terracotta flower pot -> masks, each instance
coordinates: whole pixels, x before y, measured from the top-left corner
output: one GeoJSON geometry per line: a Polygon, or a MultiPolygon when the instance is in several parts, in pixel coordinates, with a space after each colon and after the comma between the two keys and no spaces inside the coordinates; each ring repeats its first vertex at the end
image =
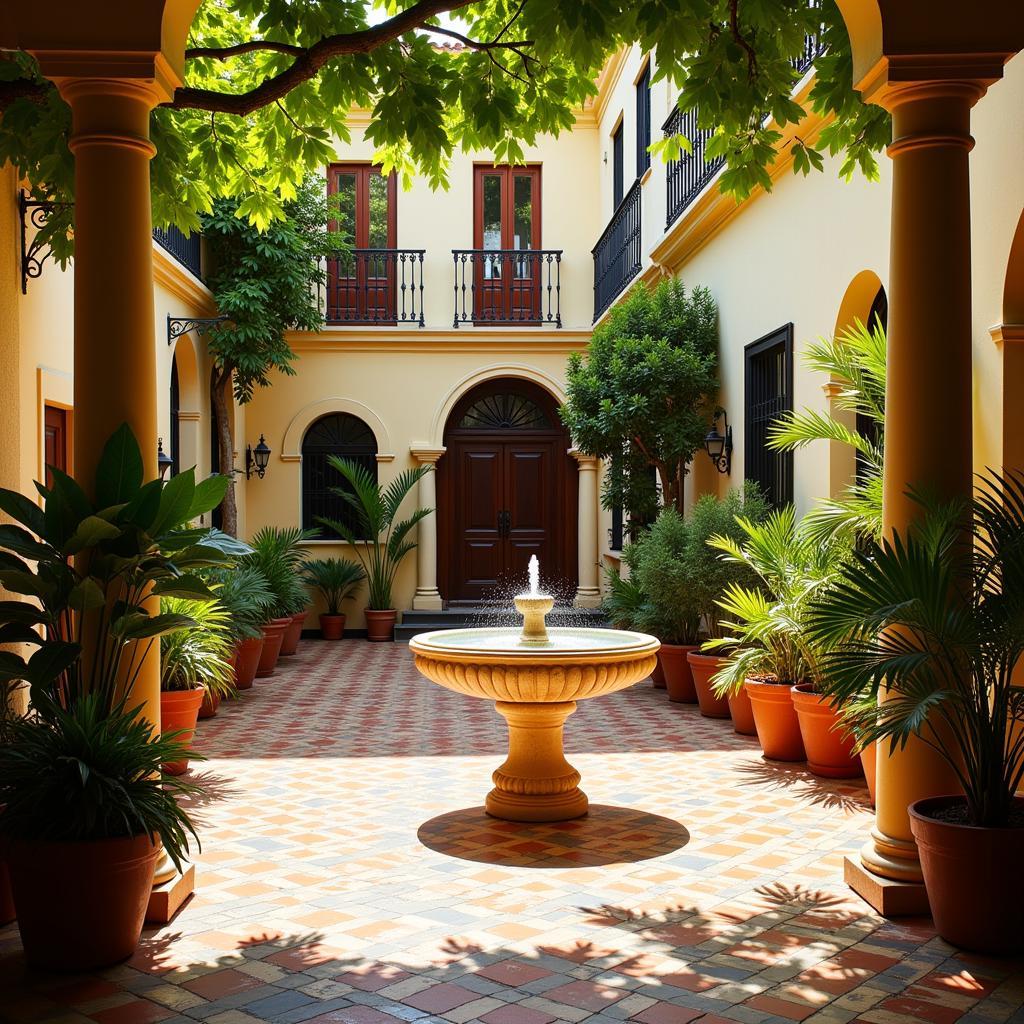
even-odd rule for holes
{"type": "Polygon", "coordinates": [[[295,654],[301,637],[302,629],[308,614],[305,610],[290,617],[289,625],[285,631],[279,656],[291,656],[295,654]]]}
{"type": "Polygon", "coordinates": [[[290,618],[273,619],[261,627],[263,635],[263,645],[255,675],[259,678],[265,678],[273,674],[276,668],[285,632],[291,622],[290,618]]]}
{"type": "Polygon", "coordinates": [[[668,699],[673,702],[697,703],[697,695],[687,656],[690,652],[700,649],[695,645],[675,645],[662,643],[659,653],[664,671],[668,699]]]}
{"type": "MultiPolygon", "coordinates": [[[[179,732],[178,741],[186,745],[191,744],[195,731],[199,712],[206,692],[204,687],[189,690],[161,692],[160,697],[162,733],[179,732]]],[[[188,758],[163,765],[163,770],[169,775],[181,775],[188,769],[188,758]]]]}
{"type": "Polygon", "coordinates": [[[666,685],[664,670],[661,659],[660,650],[656,657],[656,664],[651,674],[652,684],[654,688],[665,689],[666,685]]]}
{"type": "Polygon", "coordinates": [[[741,735],[756,736],[757,734],[750,698],[745,689],[741,688],[738,692],[730,693],[727,698],[730,714],[735,732],[741,735]]]}
{"type": "MultiPolygon", "coordinates": [[[[960,796],[939,796],[916,801],[909,806],[911,831],[917,843],[925,885],[936,929],[944,940],[960,948],[981,953],[1004,955],[1020,951],[1024,946],[1024,932],[1021,928],[1021,908],[1024,904],[1024,875],[1019,868],[1024,861],[1024,827],[982,828],[940,819],[934,816],[953,813],[965,803],[960,796]]],[[[1024,810],[1024,799],[1018,798],[1015,803],[1018,811],[1024,810]]]]}
{"type": "Polygon", "coordinates": [[[239,690],[252,688],[264,644],[264,638],[262,634],[258,637],[241,640],[236,645],[234,657],[235,687],[239,690]]]}
{"type": "Polygon", "coordinates": [[[796,712],[793,702],[791,685],[757,680],[748,678],[744,685],[751,702],[756,732],[765,757],[769,759],[790,762],[804,761],[806,757],[796,712]]]}
{"type": "Polygon", "coordinates": [[[829,698],[814,692],[810,684],[798,684],[792,687],[792,699],[797,715],[803,745],[807,755],[808,768],[816,775],[829,778],[855,778],[862,774],[860,759],[854,751],[854,740],[851,734],[842,727],[839,714],[832,705],[829,698]]]}
{"type": "Polygon", "coordinates": [[[9,871],[5,860],[0,860],[0,927],[16,919],[16,913],[10,881],[9,871]]]}
{"type": "Polygon", "coordinates": [[[862,768],[865,778],[871,805],[875,807],[876,765],[876,744],[872,743],[860,751],[860,757],[862,768]]]}
{"type": "Polygon", "coordinates": [[[11,841],[7,854],[12,887],[18,912],[18,924],[27,960],[33,967],[62,972],[90,970],[115,964],[132,955],[138,945],[153,880],[158,848],[146,835],[134,837],[87,841],[11,841]]]}
{"type": "Polygon", "coordinates": [[[343,638],[346,618],[345,614],[332,614],[322,613],[319,617],[322,639],[327,640],[336,641],[343,638]]]}
{"type": "Polygon", "coordinates": [[[393,640],[393,632],[397,617],[397,610],[375,610],[367,609],[365,613],[367,626],[367,639],[376,642],[388,642],[393,640]]]}
{"type": "Polygon", "coordinates": [[[710,681],[712,676],[718,672],[725,659],[712,655],[706,655],[692,650],[687,656],[701,713],[705,717],[726,719],[730,717],[728,698],[716,696],[710,681]]]}
{"type": "Polygon", "coordinates": [[[200,720],[212,718],[216,715],[221,702],[221,698],[219,694],[207,688],[205,691],[202,703],[199,710],[198,717],[200,720]]]}

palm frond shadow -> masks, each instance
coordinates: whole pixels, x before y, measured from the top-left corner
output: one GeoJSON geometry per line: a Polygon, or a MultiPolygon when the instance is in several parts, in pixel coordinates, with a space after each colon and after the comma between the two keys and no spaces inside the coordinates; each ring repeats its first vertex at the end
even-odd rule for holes
{"type": "Polygon", "coordinates": [[[756,786],[773,786],[791,791],[792,795],[811,804],[841,811],[847,814],[872,811],[867,790],[862,781],[826,779],[812,774],[805,766],[764,760],[757,760],[738,763],[734,769],[744,777],[740,784],[756,786]]]}

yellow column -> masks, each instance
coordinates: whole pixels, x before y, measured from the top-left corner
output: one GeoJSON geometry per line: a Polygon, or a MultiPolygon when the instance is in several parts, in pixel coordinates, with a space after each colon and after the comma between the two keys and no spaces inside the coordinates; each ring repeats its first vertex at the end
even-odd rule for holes
{"type": "Polygon", "coordinates": [[[597,459],[572,448],[569,452],[578,462],[578,587],[574,602],[575,607],[589,608],[598,607],[601,599],[598,570],[599,562],[598,531],[598,506],[597,459]]]}
{"type": "Polygon", "coordinates": [[[417,587],[413,600],[413,608],[417,610],[440,610],[443,603],[437,587],[437,526],[436,463],[447,449],[443,448],[412,448],[411,453],[422,464],[430,464],[436,468],[419,479],[418,507],[433,509],[432,513],[418,523],[417,556],[417,587]]]}

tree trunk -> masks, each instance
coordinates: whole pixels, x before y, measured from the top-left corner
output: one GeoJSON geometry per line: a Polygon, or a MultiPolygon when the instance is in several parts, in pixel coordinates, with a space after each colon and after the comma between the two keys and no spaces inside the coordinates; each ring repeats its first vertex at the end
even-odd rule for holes
{"type": "Polygon", "coordinates": [[[224,532],[232,536],[237,536],[238,525],[233,460],[233,443],[230,413],[232,400],[231,383],[231,371],[227,368],[217,368],[211,378],[211,396],[215,419],[213,427],[216,431],[221,473],[228,476],[229,482],[224,498],[220,506],[222,519],[221,528],[224,532]]]}

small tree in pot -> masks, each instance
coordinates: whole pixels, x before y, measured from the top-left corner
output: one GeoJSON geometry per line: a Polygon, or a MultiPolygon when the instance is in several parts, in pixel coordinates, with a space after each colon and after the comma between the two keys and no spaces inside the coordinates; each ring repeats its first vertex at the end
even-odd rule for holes
{"type": "Polygon", "coordinates": [[[358,563],[343,559],[329,558],[307,561],[304,567],[304,582],[319,591],[326,610],[319,615],[322,637],[327,640],[339,640],[344,635],[345,616],[341,611],[344,602],[352,598],[356,590],[366,577],[363,567],[358,563]]]}
{"type": "Polygon", "coordinates": [[[855,554],[833,587],[810,605],[806,626],[817,643],[836,645],[825,658],[825,690],[847,707],[847,714],[868,741],[887,742],[890,751],[916,741],[930,747],[947,767],[949,793],[911,803],[910,825],[918,846],[929,901],[938,931],[949,943],[980,952],[1009,953],[1024,946],[1020,923],[1024,905],[1024,802],[1016,795],[1024,779],[1024,690],[1013,683],[1024,653],[1024,476],[991,474],[982,478],[971,507],[930,505],[919,528],[870,544],[855,554]]]}

